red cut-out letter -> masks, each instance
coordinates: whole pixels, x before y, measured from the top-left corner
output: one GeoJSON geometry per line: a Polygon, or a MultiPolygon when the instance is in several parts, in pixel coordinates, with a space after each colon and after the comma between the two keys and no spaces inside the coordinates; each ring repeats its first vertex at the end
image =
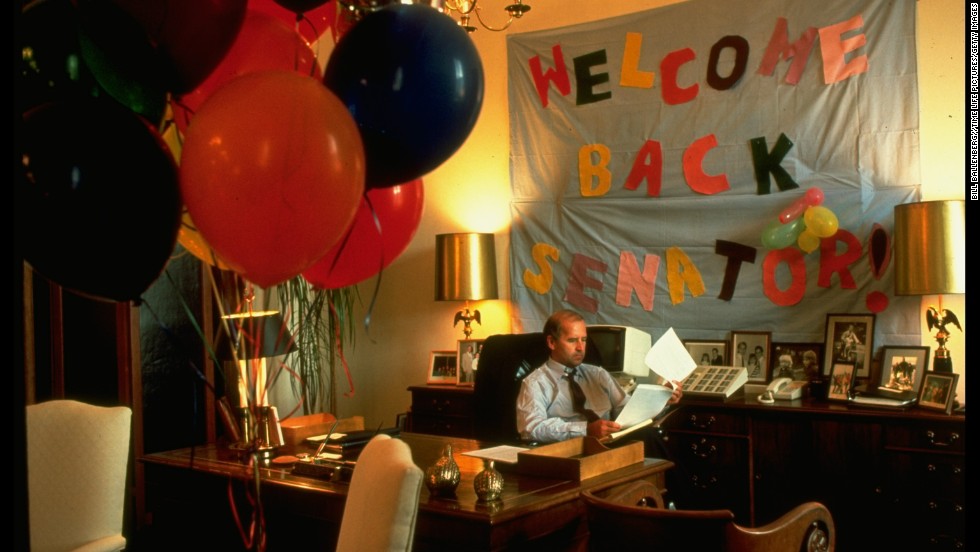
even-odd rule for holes
{"type": "Polygon", "coordinates": [[[863,33],[842,40],[841,36],[846,32],[863,26],[863,19],[860,14],[846,21],[819,29],[820,42],[822,54],[824,71],[824,82],[828,85],[868,71],[868,59],[866,55],[856,55],[849,61],[845,61],[846,54],[854,51],[866,44],[866,37],[863,33]]]}
{"type": "Polygon", "coordinates": [[[819,273],[817,285],[828,289],[831,285],[831,277],[833,273],[838,273],[842,289],[856,289],[855,279],[847,268],[861,257],[861,245],[857,238],[847,230],[839,229],[835,235],[828,238],[821,239],[819,273]],[[845,244],[845,251],[841,254],[837,255],[837,241],[845,244]]]}
{"type": "Polygon", "coordinates": [[[632,294],[634,291],[644,311],[652,311],[655,297],[655,282],[658,272],[661,257],[651,254],[645,255],[644,268],[640,270],[635,256],[631,252],[624,251],[620,252],[620,263],[615,302],[620,306],[627,307],[631,305],[632,294]]]}
{"type": "Polygon", "coordinates": [[[601,292],[603,288],[603,282],[588,275],[590,269],[604,274],[607,270],[607,265],[599,260],[579,254],[574,254],[570,271],[570,277],[563,300],[567,301],[577,308],[581,309],[590,313],[598,312],[598,304],[597,300],[585,294],[585,288],[591,288],[601,292]]]}
{"type": "Polygon", "coordinates": [[[726,174],[708,175],[702,169],[703,160],[709,150],[717,146],[717,138],[712,134],[695,140],[684,152],[682,161],[685,178],[690,188],[695,192],[707,195],[712,195],[730,189],[726,174]]]}
{"type": "Polygon", "coordinates": [[[625,189],[636,190],[640,182],[645,179],[647,180],[647,197],[659,197],[661,192],[663,160],[661,144],[657,141],[647,140],[636,154],[631,170],[624,184],[625,189]]]}
{"type": "Polygon", "coordinates": [[[571,90],[570,81],[560,45],[556,45],[552,47],[552,54],[554,61],[555,67],[546,71],[542,71],[542,66],[540,56],[534,56],[529,61],[529,66],[543,108],[548,106],[548,88],[549,82],[553,83],[558,91],[562,96],[566,96],[570,94],[571,90]]]}
{"type": "Polygon", "coordinates": [[[675,105],[691,101],[697,96],[699,88],[697,82],[686,88],[680,88],[677,83],[677,78],[680,66],[695,59],[695,53],[690,47],[668,53],[661,62],[662,88],[662,95],[665,103],[669,105],[675,105]]]}
{"type": "Polygon", "coordinates": [[[788,27],[786,18],[780,17],[777,22],[756,74],[767,76],[772,75],[780,58],[786,60],[792,58],[792,62],[784,80],[788,84],[797,84],[807,64],[817,33],[816,28],[810,27],[803,32],[798,40],[792,43],[788,43],[788,27]]]}
{"type": "Polygon", "coordinates": [[[799,303],[805,295],[806,281],[806,270],[803,252],[795,248],[789,247],[781,249],[769,251],[763,261],[763,290],[766,296],[777,306],[789,306],[799,303]],[[779,264],[785,262],[788,266],[791,279],[790,285],[784,290],[780,290],[776,282],[776,272],[779,264]]]}

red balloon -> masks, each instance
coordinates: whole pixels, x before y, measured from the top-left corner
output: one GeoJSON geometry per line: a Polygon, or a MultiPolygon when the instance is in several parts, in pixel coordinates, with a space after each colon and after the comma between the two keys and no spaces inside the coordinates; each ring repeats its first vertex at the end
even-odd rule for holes
{"type": "Polygon", "coordinates": [[[248,0],[112,0],[139,21],[172,69],[172,93],[181,94],[192,90],[204,81],[228,52],[242,27],[248,0]]]}
{"type": "Polygon", "coordinates": [[[327,2],[322,5],[306,11],[298,12],[289,9],[273,0],[248,0],[248,7],[249,11],[261,12],[279,19],[292,28],[296,28],[309,45],[316,42],[329,28],[333,28],[337,12],[336,6],[339,2],[327,2]]]}
{"type": "Polygon", "coordinates": [[[201,235],[231,269],[259,286],[268,287],[297,276],[325,255],[350,226],[365,190],[365,156],[356,125],[343,104],[318,81],[289,71],[263,71],[240,76],[216,91],[199,110],[185,137],[180,166],[180,188],[184,202],[201,235]]]}
{"type": "Polygon", "coordinates": [[[314,53],[296,30],[270,15],[249,10],[242,28],[230,50],[218,66],[198,87],[173,102],[175,120],[179,130],[185,131],[194,114],[214,91],[235,78],[252,72],[272,70],[285,70],[319,79],[321,72],[314,53]]]}
{"type": "Polygon", "coordinates": [[[404,252],[417,230],[423,211],[423,184],[420,178],[407,183],[385,188],[370,189],[362,201],[353,223],[342,238],[328,253],[309,269],[302,273],[304,278],[315,287],[327,289],[341,288],[358,283],[377,274],[389,265],[404,252]]]}

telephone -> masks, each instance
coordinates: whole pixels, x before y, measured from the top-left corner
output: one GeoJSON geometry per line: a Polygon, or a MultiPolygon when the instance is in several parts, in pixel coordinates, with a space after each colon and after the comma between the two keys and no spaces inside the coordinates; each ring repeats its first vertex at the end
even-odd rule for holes
{"type": "Polygon", "coordinates": [[[777,400],[789,400],[800,399],[802,396],[802,389],[808,382],[800,381],[796,381],[787,377],[781,377],[773,380],[768,386],[765,392],[758,397],[759,402],[767,404],[771,404],[777,400]]]}

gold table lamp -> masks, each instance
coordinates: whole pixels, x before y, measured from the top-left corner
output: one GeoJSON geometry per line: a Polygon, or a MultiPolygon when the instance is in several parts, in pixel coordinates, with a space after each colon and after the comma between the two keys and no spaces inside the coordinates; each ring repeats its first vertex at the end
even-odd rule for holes
{"type": "Polygon", "coordinates": [[[938,329],[935,338],[939,346],[934,354],[933,370],[939,372],[952,372],[952,362],[945,345],[950,336],[947,326],[952,325],[963,331],[956,315],[942,306],[942,294],[963,294],[966,290],[965,267],[965,202],[961,200],[921,202],[897,205],[894,209],[895,221],[894,243],[895,263],[895,295],[938,295],[938,308],[931,306],[925,311],[929,330],[938,329]]]}
{"type": "Polygon", "coordinates": [[[460,322],[464,323],[464,335],[468,340],[472,332],[471,322],[475,321],[482,324],[479,310],[469,311],[469,301],[497,299],[496,259],[493,234],[487,233],[455,233],[436,235],[435,301],[465,301],[465,308],[454,315],[454,327],[460,322]]]}

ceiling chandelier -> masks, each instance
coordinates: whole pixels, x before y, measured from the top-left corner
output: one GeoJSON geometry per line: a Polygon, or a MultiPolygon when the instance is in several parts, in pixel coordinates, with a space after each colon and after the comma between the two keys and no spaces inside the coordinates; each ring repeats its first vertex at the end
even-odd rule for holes
{"type": "Polygon", "coordinates": [[[356,21],[368,13],[378,10],[390,4],[422,4],[427,5],[451,17],[458,13],[458,25],[470,33],[477,30],[475,23],[490,31],[502,31],[508,28],[516,19],[519,19],[532,8],[521,0],[510,0],[514,3],[502,7],[508,16],[506,21],[500,26],[496,27],[486,21],[481,13],[483,5],[478,5],[478,0],[338,0],[339,5],[352,21],[356,21]]]}

